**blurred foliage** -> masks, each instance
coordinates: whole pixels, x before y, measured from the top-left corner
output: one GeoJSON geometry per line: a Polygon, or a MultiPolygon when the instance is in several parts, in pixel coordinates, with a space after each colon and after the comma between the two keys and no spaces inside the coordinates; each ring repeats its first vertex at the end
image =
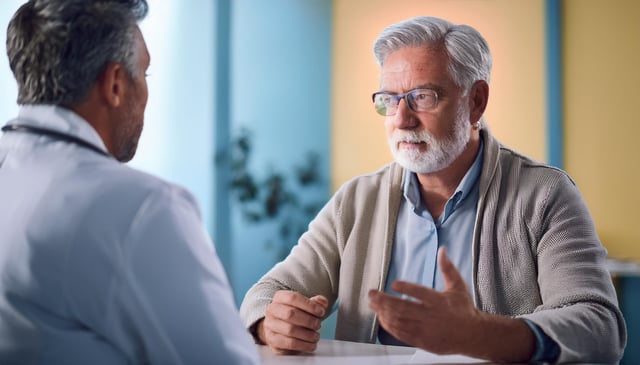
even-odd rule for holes
{"type": "Polygon", "coordinates": [[[324,180],[319,170],[320,164],[320,157],[318,153],[308,152],[303,163],[295,166],[287,173],[270,165],[265,176],[260,176],[249,168],[253,151],[252,136],[248,129],[242,128],[236,136],[232,139],[229,158],[231,174],[230,185],[230,190],[237,203],[244,220],[251,224],[260,224],[264,222],[277,222],[279,237],[275,238],[267,238],[265,245],[268,249],[277,250],[278,259],[286,257],[290,250],[297,242],[299,237],[306,231],[308,224],[315,216],[324,204],[325,200],[318,197],[318,191],[322,191],[324,180]]]}

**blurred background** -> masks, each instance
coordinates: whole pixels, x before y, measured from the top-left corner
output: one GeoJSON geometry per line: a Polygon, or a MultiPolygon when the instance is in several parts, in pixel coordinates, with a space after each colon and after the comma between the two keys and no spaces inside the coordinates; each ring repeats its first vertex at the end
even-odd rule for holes
{"type": "MultiPolygon", "coordinates": [[[[141,27],[151,54],[148,103],[145,128],[137,154],[131,165],[187,187],[199,199],[204,221],[225,266],[239,304],[248,288],[287,253],[300,231],[339,186],[356,175],[375,170],[391,160],[383,130],[383,119],[374,112],[369,95],[378,89],[378,70],[372,51],[372,42],[386,25],[417,15],[432,15],[473,26],[487,38],[494,58],[490,99],[486,117],[490,129],[503,143],[529,156],[564,169],[575,179],[587,202],[608,255],[624,263],[640,261],[640,175],[638,139],[640,122],[636,109],[640,104],[640,2],[629,0],[405,0],[401,1],[353,0],[150,0],[150,14],[141,27]]],[[[612,272],[629,328],[629,342],[623,363],[640,363],[640,273],[635,269],[612,272]]],[[[0,59],[0,124],[17,114],[15,83],[4,55],[0,59]]],[[[0,11],[2,41],[10,18],[23,0],[1,0],[0,11]]],[[[333,337],[331,321],[324,325],[323,336],[333,337]]]]}

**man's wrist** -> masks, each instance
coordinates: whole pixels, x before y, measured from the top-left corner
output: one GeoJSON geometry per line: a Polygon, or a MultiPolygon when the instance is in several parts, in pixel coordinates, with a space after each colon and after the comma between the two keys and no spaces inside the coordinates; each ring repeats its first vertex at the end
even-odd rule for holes
{"type": "Polygon", "coordinates": [[[535,336],[536,340],[536,349],[529,361],[529,363],[536,364],[549,362],[554,364],[557,360],[560,353],[560,349],[557,343],[552,339],[537,325],[529,319],[523,318],[524,322],[528,325],[535,336]]]}
{"type": "Polygon", "coordinates": [[[519,319],[499,315],[480,312],[476,319],[468,322],[466,329],[467,336],[465,350],[462,354],[469,356],[497,362],[524,363],[528,361],[535,350],[535,336],[525,322],[519,319]]]}

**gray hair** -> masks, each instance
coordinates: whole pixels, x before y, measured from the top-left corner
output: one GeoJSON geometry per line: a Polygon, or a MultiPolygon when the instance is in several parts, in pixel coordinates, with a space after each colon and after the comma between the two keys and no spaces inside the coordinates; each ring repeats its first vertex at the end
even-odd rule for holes
{"type": "Polygon", "coordinates": [[[6,45],[10,66],[18,85],[18,104],[48,104],[72,106],[84,100],[101,72],[112,62],[122,63],[129,77],[133,77],[137,60],[135,28],[148,12],[147,0],[30,0],[18,9],[8,25],[6,45]]]}
{"type": "Polygon", "coordinates": [[[488,44],[478,31],[468,25],[456,25],[446,20],[439,18],[422,16],[409,19],[389,26],[382,31],[374,44],[374,53],[379,65],[382,66],[390,53],[406,47],[439,46],[443,45],[451,61],[448,68],[455,84],[467,92],[476,81],[483,80],[489,82],[492,64],[492,60],[488,44]]]}

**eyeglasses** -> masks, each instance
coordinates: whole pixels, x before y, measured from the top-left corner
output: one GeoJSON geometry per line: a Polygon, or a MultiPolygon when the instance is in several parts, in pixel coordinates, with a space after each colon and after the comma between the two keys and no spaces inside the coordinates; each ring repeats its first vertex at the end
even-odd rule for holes
{"type": "Polygon", "coordinates": [[[415,112],[424,112],[432,110],[437,106],[438,98],[438,94],[433,89],[415,89],[403,94],[397,94],[386,92],[377,92],[372,95],[372,99],[377,113],[383,116],[392,116],[396,114],[400,100],[404,99],[410,109],[415,112]]]}

